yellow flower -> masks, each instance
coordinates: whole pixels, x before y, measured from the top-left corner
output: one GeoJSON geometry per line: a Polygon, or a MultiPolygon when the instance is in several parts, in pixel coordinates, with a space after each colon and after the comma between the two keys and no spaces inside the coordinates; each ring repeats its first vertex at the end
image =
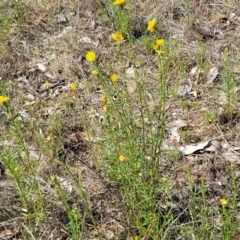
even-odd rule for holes
{"type": "Polygon", "coordinates": [[[51,85],[51,83],[47,81],[48,82],[45,82],[44,86],[45,88],[49,88],[51,85]]]}
{"type": "Polygon", "coordinates": [[[163,177],[159,179],[163,181],[165,181],[163,182],[167,181],[167,178],[163,177]]]}
{"type": "Polygon", "coordinates": [[[94,70],[93,69],[92,74],[96,76],[97,74],[98,76],[99,71],[98,70],[94,70]]]}
{"type": "Polygon", "coordinates": [[[118,31],[116,32],[112,35],[113,40],[117,42],[120,42],[124,40],[124,38],[122,34],[120,34],[122,33],[118,31]]]}
{"type": "Polygon", "coordinates": [[[97,57],[95,52],[93,51],[88,51],[85,57],[87,58],[85,59],[89,62],[94,62],[95,61],[97,57]]]}
{"type": "Polygon", "coordinates": [[[101,102],[108,103],[109,101],[109,99],[107,95],[102,95],[101,100],[103,101],[101,102]]]}
{"type": "Polygon", "coordinates": [[[154,48],[155,52],[157,52],[159,56],[160,55],[164,55],[165,53],[165,51],[164,51],[160,48],[164,45],[165,41],[164,39],[158,39],[155,41],[154,48]]]}
{"type": "Polygon", "coordinates": [[[50,177],[50,181],[53,183],[56,179],[56,177],[52,175],[50,177]]]}
{"type": "Polygon", "coordinates": [[[163,46],[165,42],[165,40],[163,39],[157,39],[155,42],[155,46],[160,47],[158,46],[163,46]]]}
{"type": "Polygon", "coordinates": [[[139,240],[139,237],[137,236],[133,236],[135,237],[131,237],[130,240],[139,240]]]}
{"type": "Polygon", "coordinates": [[[125,159],[126,159],[124,155],[119,155],[118,160],[121,162],[125,161],[125,159]]]}
{"type": "Polygon", "coordinates": [[[148,22],[147,30],[150,32],[154,32],[156,29],[156,21],[157,23],[156,18],[153,19],[148,22]]]}
{"type": "Polygon", "coordinates": [[[52,136],[50,135],[49,134],[46,138],[47,141],[51,141],[52,140],[52,136]]]}
{"type": "Polygon", "coordinates": [[[107,112],[108,108],[107,105],[104,105],[103,107],[103,111],[106,112],[107,112]]]}
{"type": "Polygon", "coordinates": [[[225,206],[228,205],[228,200],[224,198],[220,198],[219,201],[221,204],[221,205],[225,206]]]}
{"type": "Polygon", "coordinates": [[[0,105],[4,104],[5,102],[9,101],[9,97],[5,96],[0,96],[0,105]]]}
{"type": "Polygon", "coordinates": [[[74,82],[70,84],[70,87],[72,91],[76,91],[78,88],[78,84],[74,82]]]}
{"type": "Polygon", "coordinates": [[[117,83],[118,81],[118,75],[116,74],[112,74],[111,76],[111,80],[113,83],[117,83]]]}
{"type": "Polygon", "coordinates": [[[155,53],[156,51],[158,55],[164,55],[165,53],[165,51],[160,50],[156,50],[155,48],[155,53]]]}
{"type": "Polygon", "coordinates": [[[120,5],[118,6],[123,5],[126,3],[126,0],[116,0],[112,3],[115,5],[120,5]]]}

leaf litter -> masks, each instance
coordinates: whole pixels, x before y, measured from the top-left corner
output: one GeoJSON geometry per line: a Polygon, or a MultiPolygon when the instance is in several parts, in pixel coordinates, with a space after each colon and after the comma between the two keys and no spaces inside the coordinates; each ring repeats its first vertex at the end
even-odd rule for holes
{"type": "MultiPolygon", "coordinates": [[[[41,125],[46,124],[41,128],[44,136],[49,130],[50,119],[55,113],[64,118],[63,128],[56,137],[63,137],[64,143],[58,153],[61,160],[67,162],[77,178],[81,180],[84,187],[84,192],[90,199],[97,222],[96,230],[85,229],[86,239],[126,239],[129,226],[123,215],[122,200],[118,187],[102,177],[91,154],[92,142],[104,141],[98,128],[92,123],[89,127],[95,130],[93,137],[82,138],[83,129],[79,128],[80,118],[76,117],[76,113],[80,108],[85,109],[94,120],[96,113],[102,117],[101,106],[96,99],[99,99],[98,85],[83,91],[79,90],[77,98],[67,101],[67,107],[62,106],[66,96],[71,96],[68,87],[73,80],[87,86],[86,82],[90,85],[95,85],[95,80],[89,74],[90,70],[84,62],[82,55],[89,49],[96,48],[101,54],[101,58],[112,67],[117,60],[112,53],[116,50],[110,48],[111,44],[105,36],[109,36],[113,29],[104,25],[94,9],[95,3],[83,2],[77,12],[69,6],[55,6],[54,19],[46,17],[41,23],[36,28],[30,27],[35,38],[40,40],[29,40],[30,33],[27,28],[20,45],[17,38],[11,41],[11,53],[14,59],[19,58],[18,63],[2,53],[3,68],[0,70],[1,80],[10,77],[9,83],[13,86],[12,94],[17,97],[20,92],[26,96],[25,105],[37,107],[34,116],[26,109],[19,106],[18,112],[21,117],[20,121],[28,123],[36,121],[36,117],[40,116],[38,120],[41,125]],[[43,88],[46,79],[51,82],[51,92],[43,88]],[[30,47],[40,53],[37,60],[33,57],[35,53],[30,51],[30,47]],[[79,22],[75,25],[71,25],[72,18],[79,22]],[[71,56],[64,59],[65,54],[71,56]],[[31,71],[28,66],[34,66],[31,71]],[[42,109],[37,109],[38,103],[42,109]],[[44,28],[39,31],[39,27],[44,28]]],[[[163,33],[170,41],[177,38],[183,43],[176,51],[176,56],[181,56],[186,62],[184,67],[188,73],[186,79],[179,89],[177,95],[181,98],[175,99],[170,99],[169,107],[167,114],[169,125],[166,152],[177,149],[183,156],[174,163],[166,161],[166,168],[158,174],[166,174],[173,183],[171,191],[173,198],[179,201],[160,205],[166,208],[170,205],[175,212],[182,213],[181,209],[188,208],[190,191],[187,180],[190,175],[197,185],[202,179],[207,182],[208,200],[212,204],[216,203],[216,199],[224,194],[230,194],[226,183],[229,179],[229,163],[239,165],[239,148],[230,146],[239,146],[238,122],[231,129],[226,127],[226,123],[208,124],[202,118],[201,108],[209,109],[213,106],[217,108],[219,99],[213,89],[205,88],[205,83],[214,83],[217,77],[221,79],[216,84],[222,92],[221,78],[218,67],[211,67],[205,78],[203,73],[207,72],[205,66],[221,66],[224,46],[222,40],[231,42],[232,38],[239,39],[239,17],[236,12],[223,17],[226,12],[223,5],[213,4],[217,13],[207,14],[213,11],[210,6],[193,0],[190,6],[193,13],[196,8],[192,4],[200,8],[204,5],[205,9],[200,16],[195,12],[193,21],[204,26],[190,26],[183,21],[185,5],[179,7],[172,20],[166,19],[166,11],[171,11],[169,3],[164,3],[160,6],[154,7],[154,13],[147,4],[139,4],[140,11],[145,17],[157,12],[163,17],[163,33]],[[214,138],[214,136],[226,135],[232,131],[236,131],[236,135],[230,138],[227,147],[223,147],[224,138],[214,138]],[[196,62],[197,54],[202,54],[202,62],[196,62]],[[186,99],[188,106],[184,109],[180,108],[184,103],[186,99]],[[184,139],[179,130],[187,133],[184,139]],[[203,21],[195,21],[197,17],[203,17],[203,21]],[[201,46],[205,46],[205,53],[201,52],[201,46]],[[221,133],[217,129],[217,124],[221,125],[221,133]],[[191,168],[189,175],[185,169],[191,168]]],[[[39,184],[52,198],[49,202],[49,217],[54,220],[49,228],[46,223],[38,234],[43,238],[48,238],[50,231],[52,239],[68,238],[63,233],[63,227],[66,218],[53,193],[55,189],[46,181],[46,175],[54,174],[71,201],[82,210],[88,209],[77,196],[67,173],[59,164],[52,159],[47,159],[37,150],[37,146],[27,145],[31,147],[31,157],[39,159],[43,162],[40,174],[44,180],[39,184]]],[[[151,63],[152,55],[139,49],[139,57],[145,59],[146,65],[142,65],[137,71],[141,76],[142,83],[151,99],[151,110],[157,112],[159,106],[156,104],[159,94],[154,84],[158,81],[158,69],[151,63]]],[[[136,93],[135,67],[128,67],[125,72],[127,79],[127,90],[130,95],[136,93]]],[[[179,58],[175,58],[170,64],[172,79],[168,83],[170,88],[180,85],[178,76],[181,72],[174,63],[179,58]]],[[[6,209],[9,209],[7,195],[16,199],[12,186],[6,181],[6,185],[2,184],[0,188],[1,192],[7,193],[1,201],[6,209]]],[[[12,233],[19,234],[19,228],[14,232],[13,224],[0,232],[5,238],[12,233]]],[[[239,72],[239,58],[235,55],[232,67],[236,73],[239,72]]],[[[233,55],[240,48],[236,40],[236,45],[230,45],[228,49],[233,55]]],[[[227,105],[227,93],[223,92],[224,97],[221,101],[220,107],[227,105]]],[[[179,233],[176,238],[188,239],[179,233]]],[[[8,221],[8,217],[0,214],[1,218],[8,221]]],[[[152,118],[148,123],[157,124],[152,118]]],[[[129,58],[128,49],[124,54],[129,58]]],[[[239,108],[238,103],[234,103],[237,110],[239,108]]],[[[17,209],[15,215],[21,214],[17,209]]],[[[16,146],[9,141],[10,146],[16,146]]],[[[165,200],[162,192],[161,199],[165,200]]]]}

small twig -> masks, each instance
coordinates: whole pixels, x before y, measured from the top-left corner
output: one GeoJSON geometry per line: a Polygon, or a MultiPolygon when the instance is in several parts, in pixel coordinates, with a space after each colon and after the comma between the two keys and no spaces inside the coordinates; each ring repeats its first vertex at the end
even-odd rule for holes
{"type": "Polygon", "coordinates": [[[167,236],[168,231],[172,229],[172,227],[174,224],[180,217],[187,209],[186,207],[179,216],[175,219],[174,219],[170,225],[170,227],[169,225],[167,229],[166,229],[163,237],[162,240],[164,240],[167,236]]]}

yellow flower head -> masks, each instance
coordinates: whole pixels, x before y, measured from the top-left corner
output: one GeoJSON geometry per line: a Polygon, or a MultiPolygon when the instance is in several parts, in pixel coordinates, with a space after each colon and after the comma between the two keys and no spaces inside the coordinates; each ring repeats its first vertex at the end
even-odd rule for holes
{"type": "Polygon", "coordinates": [[[115,5],[119,5],[120,6],[125,4],[126,2],[126,0],[116,0],[112,3],[115,5]]]}
{"type": "Polygon", "coordinates": [[[95,52],[93,51],[88,51],[85,57],[87,58],[85,59],[89,62],[94,62],[96,60],[97,56],[95,52]]]}
{"type": "Polygon", "coordinates": [[[46,12],[49,12],[51,8],[50,6],[47,6],[45,9],[46,12]]]}
{"type": "Polygon", "coordinates": [[[5,96],[0,96],[0,105],[1,105],[8,101],[9,99],[9,97],[5,96]]]}
{"type": "Polygon", "coordinates": [[[96,76],[97,74],[98,76],[99,71],[98,70],[94,70],[93,69],[92,74],[96,76]]]}
{"type": "Polygon", "coordinates": [[[117,83],[118,81],[118,75],[116,74],[112,74],[111,76],[111,80],[113,83],[117,83]]]}
{"type": "Polygon", "coordinates": [[[155,42],[155,46],[159,47],[164,45],[165,41],[164,39],[157,39],[155,42]]]}
{"type": "Polygon", "coordinates": [[[219,201],[221,204],[221,205],[225,206],[228,205],[228,200],[224,198],[220,198],[219,201]]]}
{"type": "Polygon", "coordinates": [[[121,162],[125,161],[126,157],[123,155],[119,155],[118,160],[121,162]]]}
{"type": "Polygon", "coordinates": [[[103,111],[106,112],[108,111],[108,109],[107,105],[104,105],[103,107],[103,111]]]}
{"type": "Polygon", "coordinates": [[[124,38],[122,34],[120,34],[122,33],[118,31],[116,32],[112,35],[113,40],[117,42],[120,42],[124,40],[124,38]]]}
{"type": "Polygon", "coordinates": [[[51,83],[47,81],[48,82],[45,82],[44,86],[45,88],[49,88],[51,85],[51,83]]]}
{"type": "Polygon", "coordinates": [[[159,54],[157,55],[164,55],[165,53],[166,52],[162,50],[161,47],[165,44],[165,40],[163,39],[157,39],[155,42],[154,46],[154,50],[159,54]]]}
{"type": "Polygon", "coordinates": [[[72,91],[76,91],[78,88],[78,84],[74,82],[70,84],[70,88],[72,91]]]}
{"type": "Polygon", "coordinates": [[[47,141],[51,141],[52,140],[52,136],[50,135],[49,134],[46,138],[47,141]]]}
{"type": "Polygon", "coordinates": [[[51,177],[50,175],[50,181],[53,182],[57,179],[56,178],[53,174],[51,177]]]}
{"type": "Polygon", "coordinates": [[[157,21],[156,18],[153,19],[148,22],[147,30],[150,32],[154,32],[156,29],[156,25],[157,21]]]}
{"type": "Polygon", "coordinates": [[[102,95],[101,99],[102,101],[102,102],[106,103],[110,103],[108,102],[110,101],[107,95],[102,95]]]}
{"type": "Polygon", "coordinates": [[[131,237],[130,240],[139,240],[139,237],[137,236],[133,236],[135,237],[131,237]]]}
{"type": "Polygon", "coordinates": [[[167,181],[167,178],[163,177],[159,179],[164,182],[167,181]]]}

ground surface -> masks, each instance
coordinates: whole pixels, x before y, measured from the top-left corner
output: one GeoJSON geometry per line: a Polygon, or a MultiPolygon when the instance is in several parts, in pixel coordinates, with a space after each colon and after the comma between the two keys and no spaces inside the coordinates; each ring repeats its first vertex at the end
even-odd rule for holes
{"type": "MultiPolygon", "coordinates": [[[[98,64],[108,73],[115,72],[124,79],[119,81],[120,89],[125,83],[132,98],[132,106],[135,110],[136,120],[141,107],[139,101],[135,99],[136,87],[131,70],[137,72],[148,97],[147,105],[154,117],[151,123],[155,127],[160,106],[158,101],[159,95],[158,83],[159,73],[156,53],[146,48],[145,39],[152,34],[146,31],[147,22],[154,17],[159,21],[156,37],[165,39],[168,47],[168,57],[166,69],[167,88],[166,107],[166,128],[162,150],[164,154],[159,170],[159,178],[168,181],[171,194],[163,192],[158,194],[160,208],[164,211],[172,211],[178,227],[192,221],[193,212],[187,210],[193,196],[200,197],[203,184],[206,194],[206,200],[213,210],[219,208],[219,198],[233,199],[232,180],[236,181],[235,192],[239,193],[240,159],[239,153],[240,141],[239,84],[240,38],[240,6],[238,1],[176,1],[135,1],[126,6],[133,20],[131,32],[135,39],[131,48],[127,40],[121,44],[121,62],[119,62],[118,47],[110,36],[117,30],[107,1],[70,1],[43,1],[22,1],[23,14],[16,15],[14,2],[3,1],[1,4],[13,19],[9,29],[1,28],[0,58],[1,96],[7,90],[12,108],[10,118],[3,107],[0,112],[2,141],[1,149],[17,149],[9,158],[24,162],[27,155],[36,162],[37,169],[33,163],[25,169],[35,169],[33,175],[42,191],[47,218],[31,225],[31,217],[20,199],[21,195],[10,167],[6,163],[5,150],[2,150],[0,164],[0,239],[32,239],[28,229],[34,229],[35,239],[74,239],[65,232],[70,217],[65,210],[63,201],[59,200],[57,187],[53,187],[55,180],[66,195],[67,204],[86,213],[82,239],[127,239],[140,233],[129,222],[126,206],[123,202],[120,184],[105,173],[103,163],[104,159],[99,146],[104,145],[103,132],[107,124],[101,101],[101,97],[104,92],[103,87],[92,73],[92,66],[85,59],[86,52],[93,49],[98,55],[98,64]],[[16,133],[12,125],[16,118],[20,121],[18,128],[26,148],[17,151],[20,144],[9,132],[16,133]],[[76,92],[71,91],[69,85],[74,81],[79,85],[76,92]],[[82,193],[74,189],[74,185],[81,185],[82,193]],[[50,89],[43,86],[47,81],[51,83],[50,89]]],[[[175,229],[175,221],[167,227],[163,239],[198,239],[195,232],[195,238],[175,229]]],[[[218,228],[219,216],[213,214],[209,224],[218,228]]],[[[236,230],[230,239],[238,239],[240,233],[236,230]]],[[[153,238],[139,235],[139,239],[151,239],[153,238]]],[[[24,181],[24,171],[22,171],[20,180],[24,181]]],[[[240,217],[237,213],[235,221],[239,223],[240,217]]],[[[239,202],[239,197],[235,196],[234,201],[239,202]]]]}

